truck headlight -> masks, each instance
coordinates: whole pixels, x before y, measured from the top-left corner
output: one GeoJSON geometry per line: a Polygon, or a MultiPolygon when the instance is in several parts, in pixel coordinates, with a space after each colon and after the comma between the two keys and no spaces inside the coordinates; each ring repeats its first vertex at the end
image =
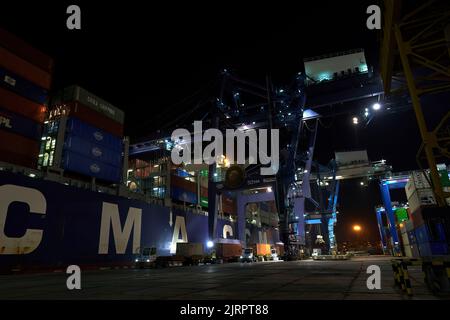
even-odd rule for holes
{"type": "Polygon", "coordinates": [[[241,260],[243,257],[244,256],[240,256],[241,260]]]}

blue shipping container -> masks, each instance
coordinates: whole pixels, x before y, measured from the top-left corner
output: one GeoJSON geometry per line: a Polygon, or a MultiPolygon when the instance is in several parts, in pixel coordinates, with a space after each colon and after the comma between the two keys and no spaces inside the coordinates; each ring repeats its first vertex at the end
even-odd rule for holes
{"type": "Polygon", "coordinates": [[[415,244],[416,242],[416,238],[414,230],[407,232],[408,234],[409,243],[411,244],[415,244]]]}
{"type": "Polygon", "coordinates": [[[88,124],[75,118],[69,118],[66,127],[66,131],[74,135],[82,138],[90,142],[107,147],[109,149],[121,152],[123,151],[123,141],[115,136],[88,124]]]}
{"type": "Polygon", "coordinates": [[[197,196],[195,193],[187,191],[177,187],[173,187],[172,185],[171,192],[172,199],[176,199],[177,200],[195,204],[197,203],[197,196]]]}
{"type": "Polygon", "coordinates": [[[421,225],[414,230],[417,243],[419,244],[424,243],[429,241],[429,239],[426,225],[421,225]]]}
{"type": "Polygon", "coordinates": [[[436,241],[435,242],[431,242],[429,243],[432,255],[447,255],[448,253],[448,246],[446,242],[436,241]]]}
{"type": "Polygon", "coordinates": [[[425,242],[417,244],[419,252],[421,257],[427,257],[432,256],[431,248],[430,247],[430,243],[428,242],[425,242]]]}
{"type": "Polygon", "coordinates": [[[95,160],[90,159],[76,153],[69,151],[65,151],[63,155],[62,165],[65,170],[75,172],[107,181],[112,182],[120,182],[122,175],[122,169],[117,167],[112,166],[95,160]]]}
{"type": "Polygon", "coordinates": [[[44,89],[38,86],[27,80],[26,80],[7,70],[0,67],[0,85],[5,88],[14,92],[22,96],[40,104],[46,104],[48,96],[48,92],[44,89]]]}
{"type": "Polygon", "coordinates": [[[95,161],[100,161],[118,168],[121,168],[123,163],[122,160],[122,156],[121,152],[108,149],[105,146],[90,142],[74,135],[67,134],[65,139],[64,146],[65,150],[77,153],[85,157],[87,157],[95,161]]]}
{"type": "Polygon", "coordinates": [[[36,140],[40,140],[42,133],[42,125],[31,120],[27,118],[3,109],[0,109],[0,129],[9,131],[31,139],[36,140]]]}
{"type": "Polygon", "coordinates": [[[177,176],[185,178],[185,177],[189,177],[191,175],[188,172],[179,168],[176,169],[176,174],[177,176]]]}

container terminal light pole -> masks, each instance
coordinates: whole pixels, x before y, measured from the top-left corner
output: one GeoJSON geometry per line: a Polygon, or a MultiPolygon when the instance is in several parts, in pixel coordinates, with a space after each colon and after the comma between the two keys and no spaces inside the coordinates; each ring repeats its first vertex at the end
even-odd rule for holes
{"type": "Polygon", "coordinates": [[[356,250],[358,250],[361,246],[361,240],[360,235],[362,231],[362,229],[360,225],[358,224],[354,224],[352,228],[356,236],[355,249],[356,250]]]}

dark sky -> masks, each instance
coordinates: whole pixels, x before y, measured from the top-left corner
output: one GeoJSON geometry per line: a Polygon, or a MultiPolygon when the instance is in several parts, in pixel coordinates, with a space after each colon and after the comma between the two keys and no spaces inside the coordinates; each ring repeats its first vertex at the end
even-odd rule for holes
{"type": "MultiPolygon", "coordinates": [[[[266,73],[270,74],[274,83],[287,84],[298,71],[302,70],[302,58],[356,48],[364,48],[368,62],[377,68],[378,58],[379,32],[366,30],[366,7],[379,1],[267,1],[242,1],[167,1],[157,5],[152,1],[94,1],[49,2],[41,1],[2,1],[0,5],[0,26],[14,33],[55,58],[54,90],[76,83],[126,111],[126,134],[136,137],[155,131],[161,123],[188,107],[176,102],[203,88],[214,79],[223,67],[231,68],[242,77],[264,83],[266,73]],[[70,31],[65,28],[66,8],[70,4],[79,4],[82,11],[82,31],[70,31]]],[[[419,145],[419,137],[413,112],[377,118],[367,127],[353,128],[348,115],[333,119],[331,129],[321,127],[315,156],[323,163],[327,163],[333,156],[335,150],[362,148],[367,149],[372,160],[386,159],[397,171],[415,168],[415,155],[419,145]]],[[[373,183],[369,188],[361,188],[358,181],[346,181],[341,190],[340,212],[342,220],[338,227],[337,239],[344,240],[352,223],[357,222],[367,226],[369,239],[378,239],[373,207],[380,202],[377,185],[373,183]]]]}

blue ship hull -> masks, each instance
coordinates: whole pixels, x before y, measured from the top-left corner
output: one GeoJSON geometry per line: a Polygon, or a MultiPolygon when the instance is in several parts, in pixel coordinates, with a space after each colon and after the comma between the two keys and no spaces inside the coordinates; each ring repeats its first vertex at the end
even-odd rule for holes
{"type": "MultiPolygon", "coordinates": [[[[0,270],[6,270],[17,267],[26,268],[44,268],[61,267],[73,264],[84,265],[119,265],[132,263],[135,254],[143,247],[155,246],[159,255],[170,255],[175,253],[176,243],[182,241],[207,244],[208,239],[208,216],[182,210],[172,209],[163,206],[106,194],[84,190],[54,182],[26,177],[22,175],[0,171],[0,270]]],[[[236,239],[238,234],[237,223],[223,219],[218,219],[216,238],[236,239]]],[[[268,242],[273,243],[277,240],[278,234],[273,232],[266,233],[268,242]]],[[[253,234],[262,233],[256,228],[251,228],[246,232],[253,234]]]]}

